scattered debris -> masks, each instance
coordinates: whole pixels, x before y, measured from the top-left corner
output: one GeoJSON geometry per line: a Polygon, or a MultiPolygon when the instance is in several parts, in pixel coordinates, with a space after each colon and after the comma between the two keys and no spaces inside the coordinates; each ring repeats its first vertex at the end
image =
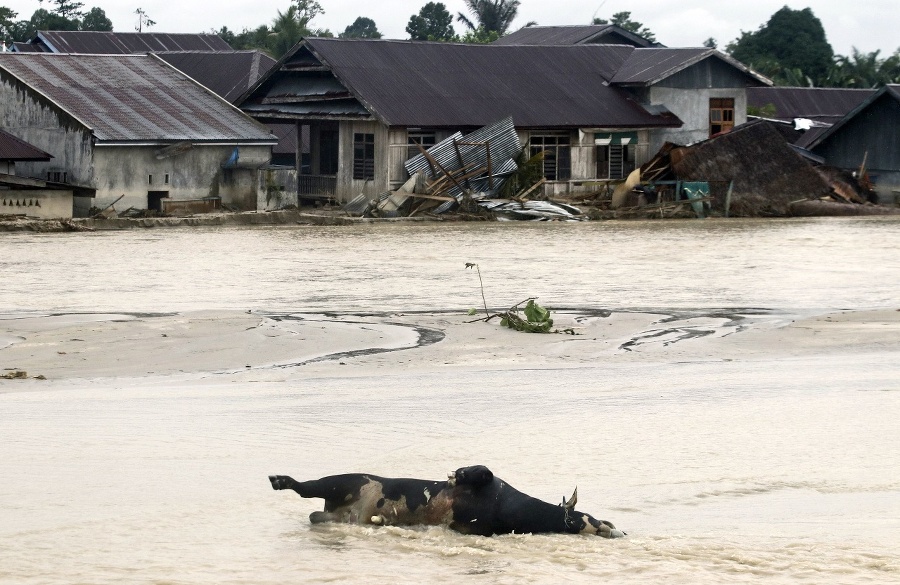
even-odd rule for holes
{"type": "Polygon", "coordinates": [[[543,152],[528,158],[510,117],[465,135],[458,132],[427,149],[418,144],[419,153],[403,163],[411,178],[397,190],[383,193],[373,201],[361,194],[342,207],[347,213],[380,217],[413,217],[425,214],[440,215],[452,211],[480,219],[563,220],[584,219],[582,212],[574,206],[539,199],[540,188],[545,182],[542,171],[543,152]]]}
{"type": "Polygon", "coordinates": [[[28,379],[27,371],[17,370],[11,370],[4,373],[0,374],[0,379],[28,379]]]}

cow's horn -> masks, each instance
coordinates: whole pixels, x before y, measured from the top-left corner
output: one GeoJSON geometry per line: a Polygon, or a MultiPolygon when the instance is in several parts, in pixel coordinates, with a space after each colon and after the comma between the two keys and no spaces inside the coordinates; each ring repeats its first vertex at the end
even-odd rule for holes
{"type": "Polygon", "coordinates": [[[568,501],[564,503],[563,507],[568,510],[573,510],[577,502],[577,487],[576,487],[571,497],[568,501]]]}

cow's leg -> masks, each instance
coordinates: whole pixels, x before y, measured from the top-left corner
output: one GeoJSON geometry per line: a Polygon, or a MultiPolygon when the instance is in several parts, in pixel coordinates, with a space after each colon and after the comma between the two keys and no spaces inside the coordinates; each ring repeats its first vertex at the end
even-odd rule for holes
{"type": "Polygon", "coordinates": [[[292,489],[303,497],[314,497],[312,496],[305,496],[301,487],[301,483],[288,476],[276,475],[270,475],[269,479],[274,490],[292,489]]]}
{"type": "Polygon", "coordinates": [[[369,482],[368,478],[360,474],[346,474],[326,477],[316,480],[299,482],[288,476],[273,475],[268,477],[274,490],[280,490],[289,489],[294,491],[304,498],[321,498],[326,500],[326,510],[358,499],[361,487],[369,482]]]}

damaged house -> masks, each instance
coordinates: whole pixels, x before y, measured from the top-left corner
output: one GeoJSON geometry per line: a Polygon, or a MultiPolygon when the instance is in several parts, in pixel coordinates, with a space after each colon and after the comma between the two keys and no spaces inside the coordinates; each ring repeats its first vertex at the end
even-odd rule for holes
{"type": "Polygon", "coordinates": [[[874,187],[879,203],[900,204],[900,85],[886,85],[873,93],[840,120],[814,137],[807,146],[810,150],[825,159],[827,165],[854,172],[863,171],[874,187]]]}
{"type": "Polygon", "coordinates": [[[242,109],[263,123],[291,122],[307,129],[310,137],[309,170],[298,177],[300,198],[329,198],[343,203],[362,195],[370,198],[403,185],[410,177],[403,163],[419,153],[419,146],[433,146],[458,131],[465,134],[510,116],[528,154],[543,153],[544,196],[596,191],[598,181],[621,179],[648,159],[665,141],[692,142],[726,130],[746,119],[746,87],[768,83],[735,60],[712,49],[639,48],[629,44],[479,45],[381,40],[308,38],[297,45],[239,102],[242,109]]]}
{"type": "Polygon", "coordinates": [[[97,192],[95,205],[101,208],[119,200],[118,208],[150,209],[165,212],[177,210],[210,210],[222,204],[239,209],[256,209],[258,166],[268,164],[275,139],[268,130],[226,101],[154,55],[81,55],[37,53],[7,53],[0,55],[0,128],[52,155],[52,160],[27,162],[17,166],[17,175],[53,179],[97,192]]]}

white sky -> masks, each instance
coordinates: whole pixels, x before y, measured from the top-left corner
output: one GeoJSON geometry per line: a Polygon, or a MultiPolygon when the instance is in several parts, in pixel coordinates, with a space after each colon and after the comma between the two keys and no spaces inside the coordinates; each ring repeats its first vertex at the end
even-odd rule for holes
{"type": "MultiPolygon", "coordinates": [[[[810,7],[823,24],[828,40],[837,54],[850,55],[853,46],[865,53],[881,49],[882,59],[900,48],[900,9],[896,0],[809,0],[798,2],[787,0],[601,0],[521,0],[518,17],[512,26],[515,30],[531,20],[543,25],[588,24],[595,15],[604,19],[619,11],[630,11],[633,19],[646,25],[663,44],[674,47],[700,46],[708,37],[716,38],[721,48],[739,36],[741,30],[754,31],[784,5],[797,9],[810,7]]],[[[289,0],[185,0],[178,2],[167,0],[83,0],[86,9],[96,6],[102,8],[113,23],[114,30],[121,32],[134,31],[136,24],[135,8],[142,8],[157,24],[149,30],[157,32],[205,32],[225,26],[235,32],[271,23],[279,11],[285,11],[290,4],[289,0]]],[[[386,38],[408,38],[405,28],[410,16],[417,13],[429,0],[380,0],[368,3],[357,0],[318,0],[326,12],[313,21],[313,26],[330,29],[336,35],[359,16],[372,18],[386,38]]],[[[17,20],[28,19],[40,5],[37,0],[0,0],[0,4],[18,13],[17,20]]],[[[463,0],[443,0],[452,15],[464,10],[463,0]]],[[[462,32],[462,24],[454,23],[457,32],[462,32]]],[[[49,2],[45,1],[44,7],[50,9],[49,2]]]]}

